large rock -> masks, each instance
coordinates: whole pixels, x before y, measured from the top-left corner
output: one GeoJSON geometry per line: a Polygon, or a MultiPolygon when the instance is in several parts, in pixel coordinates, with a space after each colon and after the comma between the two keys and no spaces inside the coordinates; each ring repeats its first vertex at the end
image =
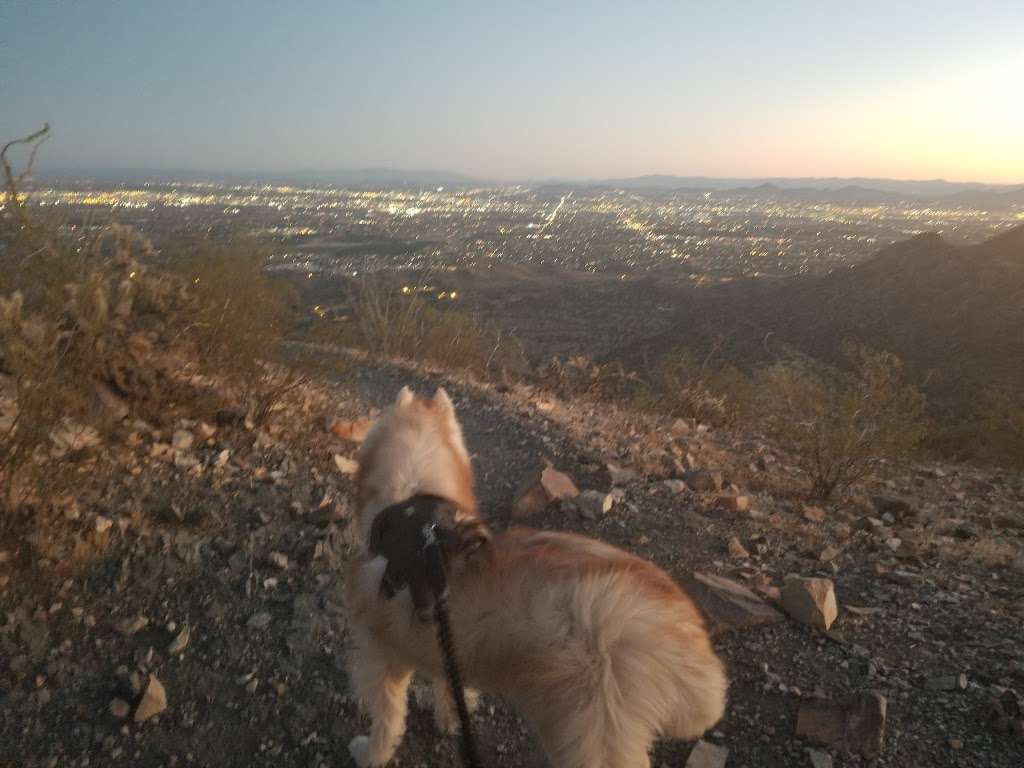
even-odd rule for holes
{"type": "Polygon", "coordinates": [[[883,747],[887,704],[886,698],[876,691],[868,691],[855,694],[840,702],[830,702],[810,700],[803,702],[798,713],[796,734],[812,742],[850,751],[869,758],[876,757],[881,753],[883,747]]]}
{"type": "Polygon", "coordinates": [[[167,707],[166,691],[155,675],[150,675],[147,687],[137,708],[134,717],[135,722],[143,722],[163,712],[167,707]]]}
{"type": "Polygon", "coordinates": [[[781,622],[785,617],[765,602],[749,589],[734,581],[724,577],[696,572],[686,586],[687,592],[701,609],[708,621],[710,631],[714,634],[756,625],[781,622]]]}
{"type": "Polygon", "coordinates": [[[725,768],[729,749],[701,740],[696,743],[687,760],[684,768],[725,768]]]}
{"type": "Polygon", "coordinates": [[[781,594],[781,604],[788,614],[797,621],[824,631],[828,630],[838,614],[833,582],[829,579],[817,578],[808,578],[791,576],[786,581],[781,594]]]}
{"type": "Polygon", "coordinates": [[[571,479],[566,475],[556,470],[550,466],[546,466],[539,476],[525,484],[520,491],[513,507],[513,517],[520,518],[527,517],[542,511],[556,502],[572,500],[579,496],[579,491],[571,479]]]}

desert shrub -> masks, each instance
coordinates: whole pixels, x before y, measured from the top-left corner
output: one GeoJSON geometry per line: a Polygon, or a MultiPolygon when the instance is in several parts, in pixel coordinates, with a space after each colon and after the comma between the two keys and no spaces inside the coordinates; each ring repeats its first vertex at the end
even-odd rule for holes
{"type": "Polygon", "coordinates": [[[58,460],[98,445],[106,429],[129,414],[159,422],[178,416],[194,416],[199,408],[219,409],[226,404],[252,418],[266,416],[275,401],[294,386],[294,374],[266,364],[287,319],[288,300],[277,284],[262,276],[260,255],[240,247],[192,244],[171,258],[160,258],[146,239],[124,227],[109,226],[81,235],[49,225],[30,214],[7,156],[8,144],[0,154],[5,184],[0,216],[0,511],[16,509],[25,502],[60,493],[57,469],[74,463],[58,460]]]}
{"type": "Polygon", "coordinates": [[[631,396],[641,385],[636,374],[629,372],[618,362],[600,364],[585,356],[577,356],[564,360],[553,358],[537,370],[538,383],[545,389],[564,399],[588,398],[621,401],[631,396]]]}
{"type": "Polygon", "coordinates": [[[1010,386],[992,388],[983,394],[973,422],[975,447],[974,451],[980,459],[986,462],[1011,468],[1024,468],[1024,392],[1010,386]]]}
{"type": "Polygon", "coordinates": [[[486,378],[508,378],[516,376],[525,369],[526,361],[521,347],[515,338],[489,326],[480,318],[472,313],[437,304],[418,295],[406,295],[399,290],[377,283],[363,282],[353,286],[351,319],[339,333],[342,341],[375,354],[428,362],[447,368],[467,370],[486,378]]]}
{"type": "Polygon", "coordinates": [[[762,422],[767,431],[780,445],[793,451],[797,462],[810,478],[812,494],[827,500],[835,491],[872,477],[884,460],[904,458],[918,447],[927,434],[926,399],[916,388],[904,381],[901,361],[894,355],[857,346],[846,349],[853,369],[845,374],[816,370],[810,365],[796,361],[776,364],[759,375],[759,406],[762,410],[762,422]]]}
{"type": "Polygon", "coordinates": [[[650,406],[669,416],[693,418],[701,422],[721,426],[732,426],[741,419],[749,399],[750,379],[734,366],[713,362],[710,356],[699,362],[691,353],[684,351],[662,359],[656,366],[651,377],[650,393],[646,396],[651,400],[650,406]]]}

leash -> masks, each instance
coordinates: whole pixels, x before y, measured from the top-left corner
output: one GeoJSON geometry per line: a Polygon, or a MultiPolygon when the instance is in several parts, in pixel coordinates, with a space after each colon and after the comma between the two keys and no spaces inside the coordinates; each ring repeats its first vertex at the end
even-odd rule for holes
{"type": "Polygon", "coordinates": [[[443,590],[434,595],[434,617],[437,627],[437,637],[443,660],[449,689],[455,702],[460,724],[460,744],[463,763],[467,768],[482,768],[476,741],[473,733],[455,648],[448,607],[448,592],[443,555],[439,541],[434,537],[434,541],[428,541],[424,551],[428,553],[431,569],[440,575],[439,581],[443,584],[443,590]]]}
{"type": "Polygon", "coordinates": [[[482,768],[477,745],[472,729],[456,652],[448,605],[447,560],[445,545],[453,545],[454,532],[438,525],[437,513],[444,500],[429,495],[419,495],[381,511],[373,522],[369,542],[369,551],[388,560],[380,589],[387,599],[393,597],[404,587],[409,586],[415,609],[424,620],[432,618],[428,610],[432,600],[433,608],[432,616],[437,628],[437,640],[441,653],[448,686],[455,703],[460,723],[460,747],[463,764],[467,768],[482,768]]]}

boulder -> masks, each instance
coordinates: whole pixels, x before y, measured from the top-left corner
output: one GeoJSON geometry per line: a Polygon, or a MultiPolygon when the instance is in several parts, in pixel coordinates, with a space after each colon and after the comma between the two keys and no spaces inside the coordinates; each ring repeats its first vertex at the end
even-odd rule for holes
{"type": "Polygon", "coordinates": [[[708,622],[710,631],[714,634],[761,624],[777,623],[784,620],[784,616],[765,602],[749,589],[734,581],[724,577],[696,572],[686,586],[686,591],[701,609],[708,622]]]}
{"type": "Polygon", "coordinates": [[[791,576],[786,581],[781,594],[781,605],[791,617],[804,624],[827,632],[838,613],[833,583],[830,579],[797,577],[791,576]]]}
{"type": "Polygon", "coordinates": [[[535,478],[524,485],[518,495],[513,507],[513,517],[518,518],[527,517],[542,511],[556,502],[572,500],[581,495],[572,480],[565,474],[556,470],[549,465],[535,478]]]}
{"type": "Polygon", "coordinates": [[[798,713],[796,735],[815,743],[846,750],[871,758],[879,756],[883,747],[887,705],[887,699],[876,691],[864,691],[837,702],[807,700],[802,703],[798,713]]]}

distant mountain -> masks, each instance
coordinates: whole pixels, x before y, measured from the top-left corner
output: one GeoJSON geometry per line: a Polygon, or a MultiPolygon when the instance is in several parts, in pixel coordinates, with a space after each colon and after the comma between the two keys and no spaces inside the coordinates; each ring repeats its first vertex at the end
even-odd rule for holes
{"type": "Polygon", "coordinates": [[[856,267],[824,276],[740,281],[692,291],[679,308],[672,329],[632,346],[617,356],[638,366],[681,347],[707,348],[715,338],[724,337],[729,356],[743,364],[768,363],[784,344],[829,363],[843,364],[842,346],[847,339],[896,353],[906,361],[912,374],[920,380],[927,378],[929,392],[964,409],[980,389],[995,382],[1024,387],[1024,228],[1022,224],[976,246],[956,247],[934,234],[924,234],[883,249],[872,259],[856,267]]]}
{"type": "Polygon", "coordinates": [[[950,182],[942,179],[928,180],[902,180],[871,178],[783,178],[779,177],[761,178],[717,178],[698,176],[647,175],[643,176],[581,183],[588,185],[598,185],[628,190],[668,190],[713,191],[750,190],[768,185],[764,191],[783,190],[804,190],[835,191],[847,188],[853,188],[906,195],[935,197],[980,190],[1005,191],[1013,189],[1016,185],[996,185],[971,182],[950,182]]]}
{"type": "Polygon", "coordinates": [[[195,183],[204,182],[238,184],[263,184],[316,185],[372,188],[397,187],[470,186],[482,183],[465,175],[441,171],[380,168],[319,170],[307,169],[287,171],[212,171],[190,170],[93,168],[51,169],[36,175],[36,181],[50,183],[74,181],[111,184],[122,183],[195,183]]]}

